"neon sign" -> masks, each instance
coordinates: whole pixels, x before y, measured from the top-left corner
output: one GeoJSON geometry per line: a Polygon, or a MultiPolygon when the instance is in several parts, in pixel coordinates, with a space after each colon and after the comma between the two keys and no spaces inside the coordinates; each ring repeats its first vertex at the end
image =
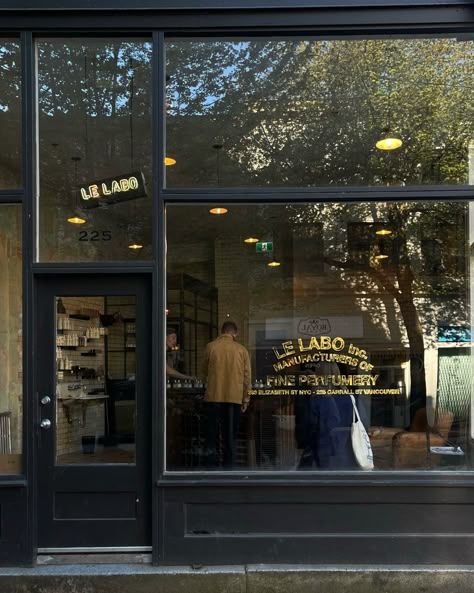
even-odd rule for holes
{"type": "Polygon", "coordinates": [[[112,204],[147,196],[143,172],[135,172],[110,178],[99,180],[79,188],[80,199],[86,209],[99,207],[102,204],[112,204]]]}

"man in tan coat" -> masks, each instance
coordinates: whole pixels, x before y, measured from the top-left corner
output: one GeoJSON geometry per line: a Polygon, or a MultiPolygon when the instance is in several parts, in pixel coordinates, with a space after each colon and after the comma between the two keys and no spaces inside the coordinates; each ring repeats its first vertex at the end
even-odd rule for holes
{"type": "Polygon", "coordinates": [[[249,403],[248,391],[251,387],[251,372],[249,354],[245,347],[235,341],[239,331],[235,322],[227,321],[222,325],[222,334],[206,346],[203,364],[203,374],[207,379],[207,386],[205,398],[208,424],[207,437],[207,462],[209,466],[218,466],[217,445],[217,440],[220,428],[223,444],[223,467],[230,468],[235,464],[236,442],[238,432],[241,412],[245,412],[249,403]]]}

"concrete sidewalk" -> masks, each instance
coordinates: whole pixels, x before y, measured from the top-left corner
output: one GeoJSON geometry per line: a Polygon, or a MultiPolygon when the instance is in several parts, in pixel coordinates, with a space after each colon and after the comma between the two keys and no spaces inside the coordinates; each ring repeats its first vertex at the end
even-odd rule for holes
{"type": "Polygon", "coordinates": [[[406,566],[386,567],[332,567],[281,565],[276,566],[264,565],[232,566],[192,568],[188,567],[154,567],[149,565],[125,564],[93,565],[92,564],[74,565],[41,566],[33,568],[5,568],[0,570],[0,593],[7,593],[461,593],[474,592],[474,567],[410,567],[406,566]]]}

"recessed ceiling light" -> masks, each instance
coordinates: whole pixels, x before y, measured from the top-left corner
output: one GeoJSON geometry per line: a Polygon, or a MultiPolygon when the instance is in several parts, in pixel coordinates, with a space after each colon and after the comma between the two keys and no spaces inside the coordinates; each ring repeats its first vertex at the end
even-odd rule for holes
{"type": "Polygon", "coordinates": [[[245,241],[243,242],[251,244],[256,243],[260,240],[257,238],[251,237],[249,237],[243,240],[245,241]]]}
{"type": "Polygon", "coordinates": [[[277,267],[281,265],[281,263],[277,261],[273,260],[271,261],[267,264],[270,267],[277,267]]]}
{"type": "Polygon", "coordinates": [[[389,229],[381,228],[374,233],[381,236],[384,236],[392,234],[393,231],[389,229]]]}
{"type": "Polygon", "coordinates": [[[221,207],[216,207],[211,209],[210,208],[210,213],[215,215],[219,215],[226,214],[228,211],[228,209],[221,207]]]}
{"type": "Polygon", "coordinates": [[[386,259],[390,256],[383,254],[379,254],[374,257],[374,259],[379,260],[386,259]]]}
{"type": "Polygon", "coordinates": [[[143,245],[134,243],[134,244],[129,245],[128,248],[134,250],[138,250],[143,248],[143,245]]]}

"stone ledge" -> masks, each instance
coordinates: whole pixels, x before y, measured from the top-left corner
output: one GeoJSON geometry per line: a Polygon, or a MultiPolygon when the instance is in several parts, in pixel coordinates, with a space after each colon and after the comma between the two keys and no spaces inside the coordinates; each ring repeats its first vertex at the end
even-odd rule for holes
{"type": "Polygon", "coordinates": [[[156,567],[148,565],[115,564],[99,565],[74,565],[39,566],[32,568],[0,568],[0,593],[289,593],[381,593],[472,593],[474,589],[474,567],[440,566],[379,566],[375,567],[347,566],[326,566],[264,565],[205,567],[194,569],[187,567],[156,567]]]}
{"type": "Polygon", "coordinates": [[[437,566],[415,567],[402,566],[380,567],[341,566],[320,568],[305,566],[295,568],[282,565],[276,568],[265,566],[248,566],[246,593],[317,593],[472,593],[474,589],[474,567],[445,567],[437,566]]]}

